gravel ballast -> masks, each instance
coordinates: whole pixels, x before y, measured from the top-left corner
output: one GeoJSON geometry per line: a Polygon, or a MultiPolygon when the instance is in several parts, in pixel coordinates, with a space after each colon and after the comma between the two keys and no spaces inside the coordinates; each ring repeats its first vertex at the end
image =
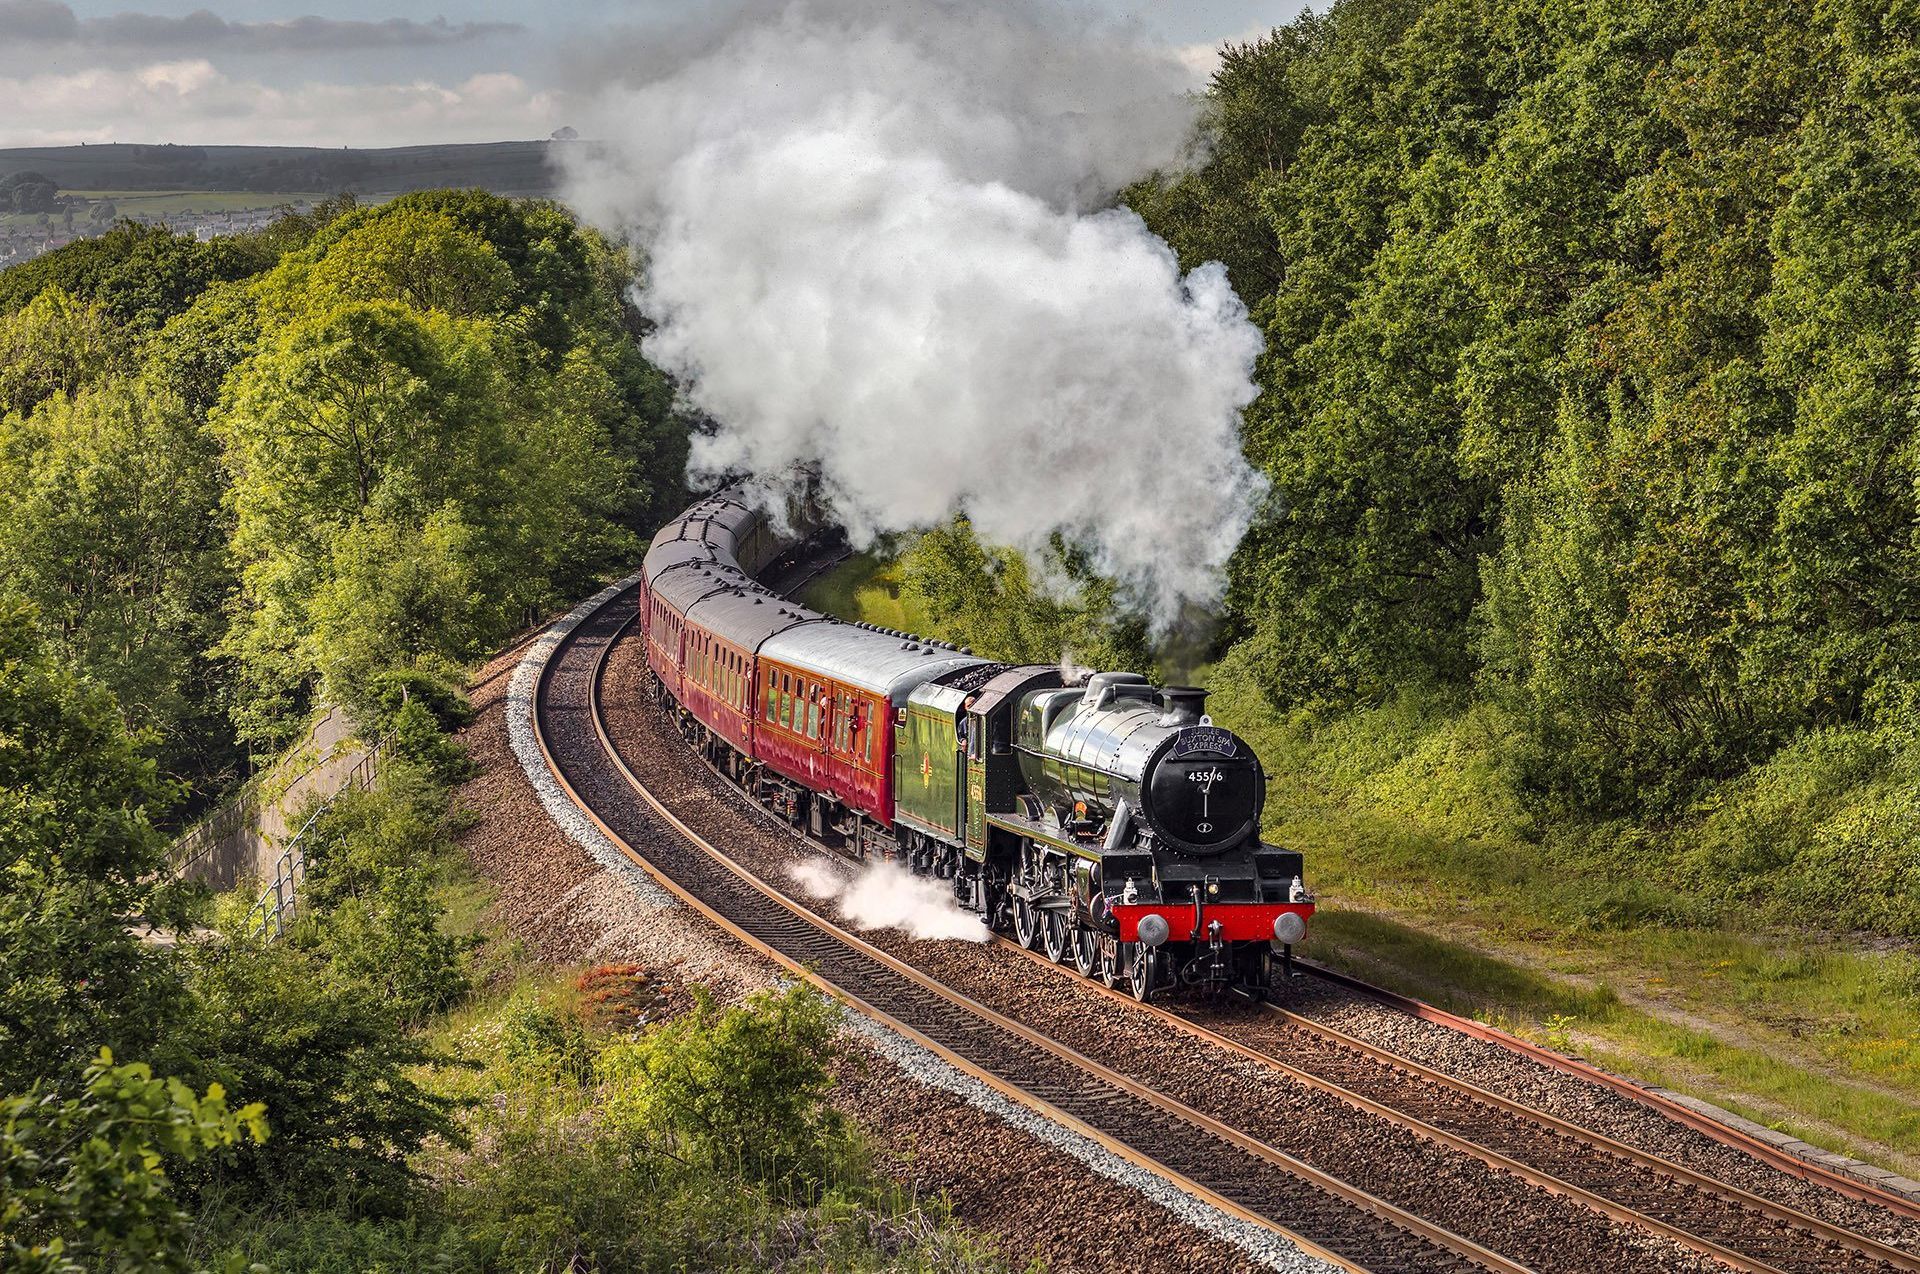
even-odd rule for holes
{"type": "MultiPolygon", "coordinates": [[[[1457,1054],[1471,1059],[1465,1079],[1828,1220],[1902,1247],[1912,1243],[1911,1222],[1790,1176],[1599,1086],[1304,978],[1288,994],[1290,1008],[1338,1015],[1340,1028],[1369,1039],[1367,1031],[1419,1035],[1422,1044],[1404,1055],[1445,1072],[1461,1074],[1457,1054]],[[1601,1120],[1579,1118],[1581,1110],[1604,1112],[1601,1120]]],[[[1032,1022],[1102,1060],[1136,1073],[1151,1063],[1152,1036],[1144,1042],[1129,1010],[1114,1011],[1113,1002],[1063,975],[1053,976],[1014,952],[955,942],[923,943],[883,930],[862,936],[1002,1011],[1032,1022]],[[1058,982],[1059,1018],[1082,1018],[1087,1044],[1022,1010],[1036,978],[1058,982]]],[[[614,652],[606,686],[608,726],[632,765],[648,767],[647,781],[670,785],[674,807],[685,816],[712,817],[712,835],[769,880],[804,898],[786,876],[794,863],[818,858],[703,768],[651,709],[642,669],[631,644],[614,652]]],[[[1426,1184],[1379,1191],[1498,1249],[1514,1221],[1513,1207],[1542,1192],[1490,1186],[1484,1165],[1453,1163],[1431,1143],[1405,1144],[1389,1133],[1368,1138],[1368,1156],[1384,1161],[1399,1154],[1417,1182],[1423,1164],[1430,1170],[1426,1184]],[[1513,1197],[1496,1203],[1487,1190],[1513,1197]]],[[[1624,1226],[1608,1224],[1575,1204],[1531,1201],[1587,1234],[1588,1249],[1561,1250],[1548,1264],[1564,1268],[1614,1267],[1623,1260],[1672,1268],[1708,1267],[1699,1257],[1624,1226]]],[[[1202,1066],[1212,1081],[1191,1101],[1219,1117],[1227,1116],[1208,1099],[1230,1101],[1234,1093],[1263,1096],[1259,1118],[1234,1120],[1281,1146],[1286,1124],[1328,1114],[1312,1098],[1280,1100],[1271,1095],[1272,1074],[1243,1059],[1219,1059],[1202,1066]]],[[[1271,1048],[1272,1019],[1247,1009],[1248,1043],[1271,1048]]],[[[1207,1022],[1232,1037],[1237,1029],[1230,1012],[1207,1022]]],[[[1340,1172],[1371,1190],[1376,1181],[1340,1172]]]]}
{"type": "MultiPolygon", "coordinates": [[[[1331,1269],[1273,1234],[1220,1212],[1154,1174],[1127,1164],[1093,1141],[1041,1118],[867,1019],[850,1014],[837,1101],[867,1129],[888,1172],[924,1195],[946,1194],[959,1221],[992,1238],[1012,1260],[1039,1258],[1053,1269],[1205,1271],[1267,1268],[1305,1272],[1331,1269]]],[[[625,959],[668,971],[674,982],[701,982],[725,1002],[780,981],[777,968],[689,911],[623,855],[574,807],[548,773],[529,726],[538,664],[560,639],[557,627],[483,668],[471,691],[478,716],[462,737],[480,772],[461,792],[472,821],[462,842],[478,873],[494,887],[493,913],[538,958],[555,963],[625,959]]]]}

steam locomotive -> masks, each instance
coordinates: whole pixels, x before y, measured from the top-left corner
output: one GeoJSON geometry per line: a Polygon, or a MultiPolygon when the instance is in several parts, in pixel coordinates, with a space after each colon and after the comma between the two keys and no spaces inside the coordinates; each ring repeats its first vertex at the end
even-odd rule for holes
{"type": "Polygon", "coordinates": [[[657,534],[644,561],[639,606],[647,664],[664,705],[687,740],[754,799],[817,841],[857,858],[886,857],[949,883],[958,902],[1031,949],[1144,1000],[1179,986],[1263,992],[1304,934],[1315,905],[1303,882],[1301,854],[1261,843],[1264,772],[1246,743],[1205,716],[1203,689],[1152,686],[1140,675],[1109,671],[1072,679],[1058,667],[996,663],[940,642],[826,616],[762,588],[757,578],[790,546],[765,515],[729,488],[700,501],[657,534]]]}

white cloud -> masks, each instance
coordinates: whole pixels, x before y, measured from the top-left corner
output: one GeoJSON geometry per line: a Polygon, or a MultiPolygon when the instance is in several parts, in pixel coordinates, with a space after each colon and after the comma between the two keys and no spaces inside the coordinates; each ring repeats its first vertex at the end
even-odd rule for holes
{"type": "Polygon", "coordinates": [[[163,48],[203,53],[218,48],[270,53],[284,53],[426,47],[458,44],[521,33],[525,28],[515,23],[489,22],[451,23],[439,16],[425,22],[397,17],[374,21],[328,18],[312,15],[267,22],[232,21],[203,9],[181,16],[126,12],[103,17],[79,18],[70,6],[57,0],[0,0],[0,40],[10,44],[75,45],[98,49],[130,48],[151,53],[163,48]]]}
{"type": "Polygon", "coordinates": [[[1244,31],[1218,40],[1176,46],[1173,50],[1174,57],[1192,74],[1197,84],[1205,85],[1220,67],[1222,47],[1228,44],[1249,44],[1265,38],[1273,33],[1276,24],[1266,23],[1251,27],[1244,31]]]}
{"type": "Polygon", "coordinates": [[[21,146],[106,142],[176,142],[184,144],[250,144],[386,146],[435,142],[490,141],[543,136],[564,119],[561,96],[507,72],[483,72],[446,85],[429,79],[373,84],[310,83],[281,86],[229,75],[204,58],[152,62],[128,72],[94,68],[69,73],[0,78],[0,100],[19,104],[0,121],[0,145],[21,146]]]}

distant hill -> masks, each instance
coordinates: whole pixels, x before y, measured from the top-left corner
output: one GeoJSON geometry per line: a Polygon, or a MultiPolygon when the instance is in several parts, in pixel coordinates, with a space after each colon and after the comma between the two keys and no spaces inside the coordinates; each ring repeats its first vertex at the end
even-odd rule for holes
{"type": "Polygon", "coordinates": [[[24,170],[45,175],[64,191],[350,191],[366,194],[385,194],[444,187],[477,187],[508,195],[549,195],[557,185],[548,161],[549,140],[364,149],[259,146],[101,145],[0,149],[0,179],[24,170]]]}

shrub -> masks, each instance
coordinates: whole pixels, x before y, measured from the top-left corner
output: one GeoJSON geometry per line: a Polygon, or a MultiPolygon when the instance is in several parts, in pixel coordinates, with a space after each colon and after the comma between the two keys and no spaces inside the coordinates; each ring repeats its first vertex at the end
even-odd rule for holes
{"type": "Polygon", "coordinates": [[[405,1207],[414,1173],[410,1160],[431,1137],[460,1140],[456,1101],[428,1089],[420,1068],[447,1061],[407,1031],[388,997],[366,982],[343,980],[313,953],[290,944],[260,944],[231,933],[224,941],[196,946],[190,953],[195,1010],[173,1043],[180,1066],[235,1091],[259,1095],[269,1103],[274,1136],[267,1144],[245,1148],[233,1161],[202,1178],[202,1186],[243,1182],[315,1208],[333,1203],[351,1212],[391,1213],[405,1207]]]}
{"type": "Polygon", "coordinates": [[[402,759],[391,759],[374,789],[343,791],[309,827],[306,838],[305,920],[295,929],[294,941],[325,959],[336,977],[373,986],[405,1023],[416,1024],[458,1002],[470,988],[464,960],[473,943],[440,931],[440,911],[433,894],[450,853],[448,834],[449,799],[433,774],[402,759]]]}
{"type": "Polygon", "coordinates": [[[653,1029],[636,1041],[608,1046],[599,1060],[609,1120],[637,1145],[663,1150],[683,1162],[736,1169],[752,1179],[788,1189],[814,1190],[844,1168],[853,1148],[844,1117],[826,1102],[839,1012],[833,1004],[809,987],[800,984],[782,993],[760,992],[737,1006],[720,1009],[703,990],[695,989],[693,1010],[653,1029]]]}
{"type": "Polygon", "coordinates": [[[0,1251],[6,1267],[21,1274],[78,1274],[101,1263],[146,1271],[183,1271],[193,1268],[185,1256],[188,1219],[173,1198],[165,1162],[189,1162],[236,1144],[265,1142],[268,1133],[260,1102],[231,1110],[217,1082],[198,1098],[181,1080],[156,1078],[145,1063],[115,1065],[111,1052],[103,1048],[81,1077],[80,1096],[62,1101],[39,1090],[0,1100],[0,1251]]]}

